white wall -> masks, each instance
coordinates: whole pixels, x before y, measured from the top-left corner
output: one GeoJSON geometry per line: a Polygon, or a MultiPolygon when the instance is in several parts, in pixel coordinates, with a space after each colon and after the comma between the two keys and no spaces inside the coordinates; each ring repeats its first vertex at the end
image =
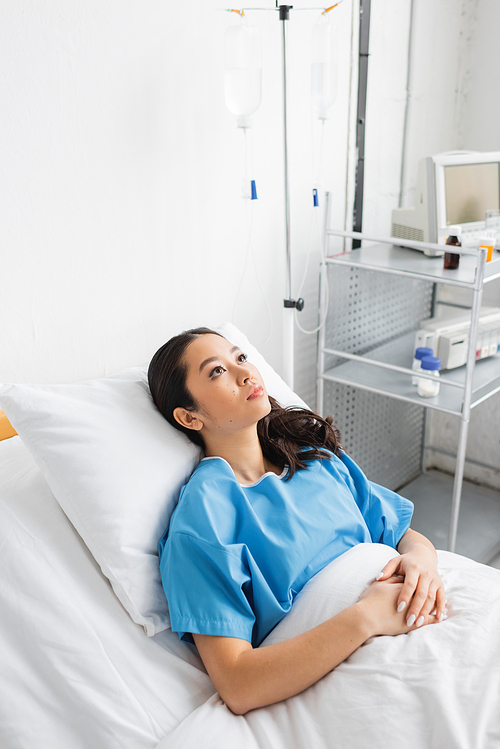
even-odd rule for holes
{"type": "Polygon", "coordinates": [[[470,40],[470,53],[463,59],[463,104],[459,125],[460,147],[481,150],[500,150],[500,130],[498,123],[500,112],[500,66],[498,56],[498,30],[500,26],[500,6],[497,0],[478,0],[474,2],[469,2],[464,13],[463,34],[465,39],[470,40]]]}
{"type": "Polygon", "coordinates": [[[224,30],[219,16],[200,7],[190,10],[168,3],[84,3],[51,1],[41,5],[36,2],[9,3],[3,14],[2,43],[2,131],[4,162],[2,189],[3,285],[2,304],[1,379],[64,381],[100,375],[147,358],[166,336],[183,326],[230,317],[235,275],[241,268],[237,238],[240,203],[234,199],[232,159],[237,133],[221,102],[219,36],[224,30]]]}
{"type": "MultiPolygon", "coordinates": [[[[280,29],[277,12],[247,12],[248,21],[260,27],[263,44],[263,103],[254,118],[254,169],[259,199],[253,202],[252,244],[255,261],[249,260],[243,277],[247,244],[245,202],[240,198],[244,136],[225,106],[223,90],[223,35],[227,26],[240,20],[202,0],[190,3],[77,0],[5,0],[0,30],[2,179],[0,185],[0,220],[2,291],[0,298],[0,381],[62,382],[96,377],[148,359],[169,335],[194,324],[213,325],[232,318],[280,371],[282,366],[282,301],[284,294],[283,144],[282,135],[280,29]]],[[[290,22],[290,169],[292,189],[292,237],[296,259],[295,275],[302,275],[311,213],[312,155],[309,72],[309,35],[319,13],[311,10],[295,14],[290,22]]],[[[345,162],[347,114],[328,126],[326,159],[345,162]]],[[[348,27],[346,50],[349,55],[351,4],[345,1],[340,21],[348,27]]],[[[341,84],[340,107],[349,87],[341,84]]],[[[344,181],[337,188],[339,205],[344,191],[344,181]]]]}

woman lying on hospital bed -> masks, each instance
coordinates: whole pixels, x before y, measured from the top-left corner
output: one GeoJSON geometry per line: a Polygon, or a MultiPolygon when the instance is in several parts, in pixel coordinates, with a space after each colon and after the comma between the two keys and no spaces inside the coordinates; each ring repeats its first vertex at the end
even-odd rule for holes
{"type": "Polygon", "coordinates": [[[195,643],[214,685],[227,706],[237,714],[286,699],[318,681],[374,635],[398,635],[446,619],[445,596],[434,547],[425,537],[409,528],[413,507],[411,502],[389,490],[368,481],[356,464],[342,451],[338,433],[330,422],[305,409],[283,409],[267,395],[261,376],[240,349],[215,332],[202,328],[177,335],[156,352],[148,369],[149,384],[155,404],[167,420],[204,448],[205,456],[184,487],[169,526],[159,544],[160,566],[173,629],[183,639],[195,643]],[[397,549],[400,555],[388,562],[377,579],[352,606],[301,635],[264,648],[257,647],[291,608],[294,598],[315,574],[351,547],[366,542],[382,543],[397,549]]]}

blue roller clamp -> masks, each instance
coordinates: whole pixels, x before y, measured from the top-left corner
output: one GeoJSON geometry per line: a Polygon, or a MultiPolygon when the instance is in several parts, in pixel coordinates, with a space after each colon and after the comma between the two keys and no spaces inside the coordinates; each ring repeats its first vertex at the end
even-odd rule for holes
{"type": "Polygon", "coordinates": [[[313,192],[313,203],[314,207],[318,207],[319,206],[318,197],[318,192],[316,188],[314,188],[312,192],[313,192]]]}
{"type": "Polygon", "coordinates": [[[257,196],[256,184],[255,180],[251,180],[251,200],[255,200],[258,199],[257,196]]]}

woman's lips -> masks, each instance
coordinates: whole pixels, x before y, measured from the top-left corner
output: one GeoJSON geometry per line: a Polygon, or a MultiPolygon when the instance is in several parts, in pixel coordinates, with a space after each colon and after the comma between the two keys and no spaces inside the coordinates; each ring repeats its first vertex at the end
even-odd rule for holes
{"type": "Polygon", "coordinates": [[[252,390],[247,398],[247,400],[251,400],[260,397],[264,394],[264,388],[260,385],[256,385],[252,390]]]}

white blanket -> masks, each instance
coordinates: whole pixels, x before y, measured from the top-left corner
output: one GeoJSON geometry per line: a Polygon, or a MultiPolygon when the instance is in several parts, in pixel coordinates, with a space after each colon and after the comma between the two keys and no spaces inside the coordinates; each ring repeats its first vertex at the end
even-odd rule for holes
{"type": "MultiPolygon", "coordinates": [[[[245,716],[234,716],[216,694],[183,721],[178,728],[158,745],[158,749],[181,749],[198,746],[208,749],[342,749],[346,748],[427,749],[442,747],[449,749],[488,749],[500,746],[500,571],[441,550],[439,554],[439,566],[449,603],[449,618],[440,624],[425,626],[406,635],[372,638],[329,674],[304,692],[281,703],[252,711],[245,716]]],[[[291,611],[265,641],[266,645],[300,634],[352,604],[396,552],[388,547],[376,544],[364,544],[351,549],[311,580],[298,597],[291,611]]]]}
{"type": "Polygon", "coordinates": [[[0,443],[0,749],[153,749],[160,740],[215,691],[197,654],[168,629],[149,639],[124,610],[95,562],[56,502],[39,469],[19,439],[15,437],[0,443]]]}

